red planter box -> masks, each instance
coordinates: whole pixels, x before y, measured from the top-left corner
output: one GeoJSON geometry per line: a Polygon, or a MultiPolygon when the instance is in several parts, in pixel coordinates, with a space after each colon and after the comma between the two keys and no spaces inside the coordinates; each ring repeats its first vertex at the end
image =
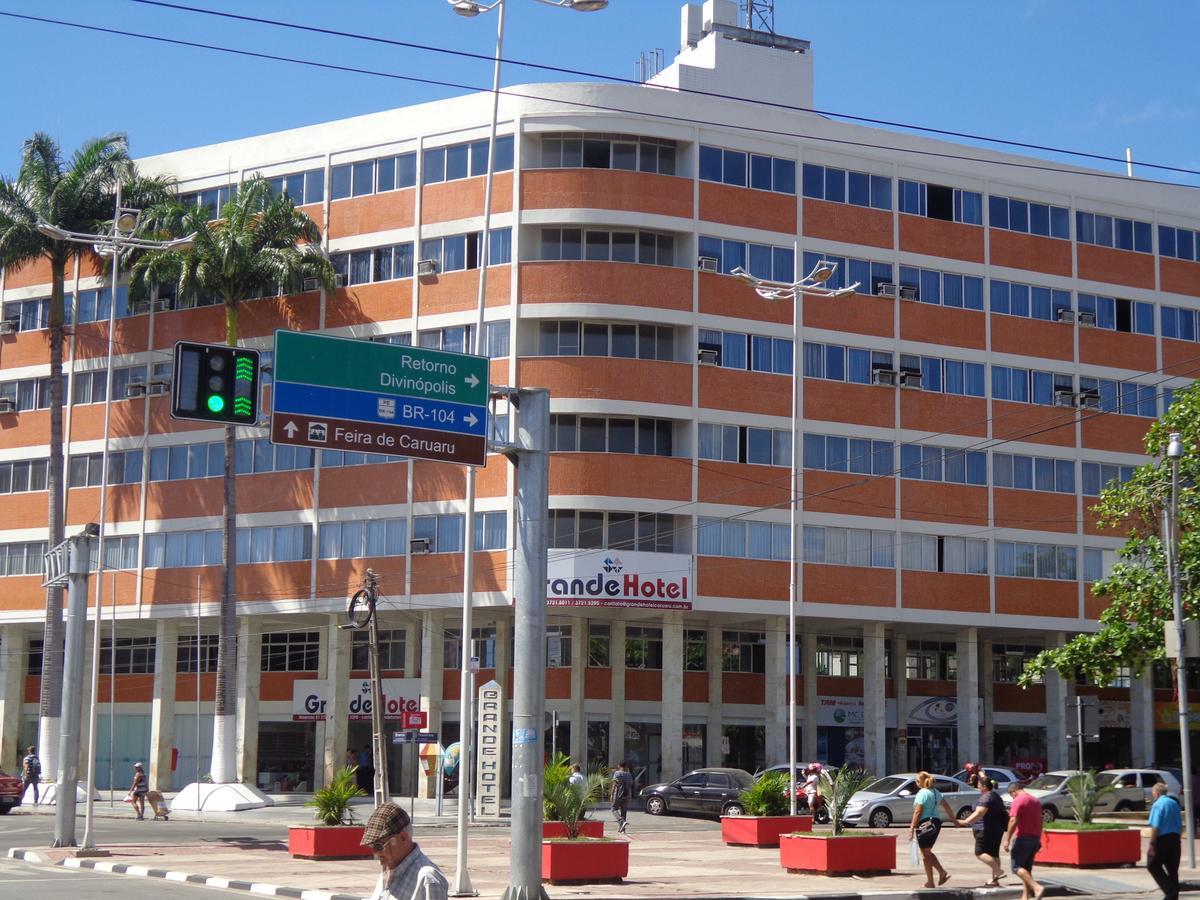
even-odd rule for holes
{"type": "Polygon", "coordinates": [[[813,820],[811,816],[721,816],[723,843],[731,845],[765,847],[779,846],[781,836],[794,832],[811,832],[813,820]]]}
{"type": "Polygon", "coordinates": [[[289,852],[293,857],[309,859],[345,859],[371,857],[371,849],[361,845],[365,826],[289,826],[289,852]]]}
{"type": "Polygon", "coordinates": [[[783,867],[790,872],[818,873],[827,875],[881,873],[891,872],[896,866],[896,839],[895,835],[831,836],[805,835],[783,835],[780,839],[780,860],[783,867]]]}
{"type": "Polygon", "coordinates": [[[619,881],[627,876],[629,867],[629,842],[608,839],[580,839],[575,841],[563,840],[549,840],[543,842],[542,864],[542,879],[551,883],[592,882],[619,881]]]}
{"type": "Polygon", "coordinates": [[[1036,863],[1072,866],[1106,866],[1137,865],[1141,858],[1141,836],[1140,829],[1086,831],[1047,829],[1043,831],[1040,850],[1036,857],[1036,863]]]}
{"type": "MultiPolygon", "coordinates": [[[[604,834],[604,820],[587,819],[579,822],[579,836],[589,838],[602,838],[604,834]]],[[[542,827],[544,839],[563,839],[567,838],[566,826],[561,822],[557,821],[544,821],[542,827]]]]}

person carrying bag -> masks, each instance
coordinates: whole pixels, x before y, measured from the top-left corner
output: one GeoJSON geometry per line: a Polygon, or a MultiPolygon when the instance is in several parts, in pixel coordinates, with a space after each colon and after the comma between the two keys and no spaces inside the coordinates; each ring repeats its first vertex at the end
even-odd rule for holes
{"type": "Polygon", "coordinates": [[[909,831],[909,841],[915,840],[920,851],[926,875],[926,888],[931,888],[944,884],[950,877],[932,850],[937,840],[942,824],[940,813],[945,811],[945,818],[958,825],[953,812],[941,793],[934,788],[934,776],[923,771],[916,775],[916,783],[919,790],[914,799],[913,814],[909,831]],[[933,878],[934,870],[939,877],[935,885],[933,878]]]}

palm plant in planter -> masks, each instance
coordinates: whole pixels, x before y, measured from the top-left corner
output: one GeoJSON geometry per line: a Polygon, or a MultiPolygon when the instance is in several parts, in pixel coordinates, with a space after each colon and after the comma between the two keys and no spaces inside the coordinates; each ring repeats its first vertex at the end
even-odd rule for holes
{"type": "Polygon", "coordinates": [[[293,856],[315,859],[369,857],[370,849],[360,846],[365,826],[353,824],[354,815],[349,802],[355,798],[367,795],[356,783],[356,767],[346,767],[336,772],[326,786],[314,792],[313,797],[304,804],[315,809],[314,818],[319,822],[318,826],[289,826],[289,850],[293,856]]]}
{"type": "Polygon", "coordinates": [[[723,843],[734,845],[778,846],[781,834],[802,831],[812,831],[812,816],[789,816],[790,803],[787,792],[789,783],[787,775],[782,772],[767,772],[739,796],[745,815],[721,817],[723,843]]]}
{"type": "Polygon", "coordinates": [[[545,765],[543,785],[543,804],[544,824],[558,823],[558,828],[544,828],[544,837],[564,837],[570,841],[582,837],[599,837],[603,835],[603,824],[600,820],[587,820],[588,809],[602,799],[608,781],[602,772],[595,771],[588,774],[582,790],[570,781],[570,759],[561,753],[545,765]]]}
{"type": "Polygon", "coordinates": [[[628,842],[603,838],[603,823],[586,819],[588,807],[599,802],[604,795],[608,780],[602,772],[594,771],[587,775],[582,788],[570,782],[569,759],[561,754],[546,764],[543,785],[543,833],[542,878],[553,883],[619,881],[628,874],[628,842]]]}
{"type": "Polygon", "coordinates": [[[1140,830],[1117,824],[1105,824],[1092,822],[1097,803],[1105,797],[1117,791],[1112,782],[1099,783],[1095,770],[1077,773],[1069,778],[1066,786],[1071,798],[1075,822],[1051,822],[1043,832],[1043,846],[1038,855],[1038,861],[1042,863],[1076,866],[1115,865],[1131,865],[1139,863],[1141,853],[1140,830]]]}
{"type": "Polygon", "coordinates": [[[864,833],[851,835],[845,834],[844,812],[851,797],[873,781],[873,776],[860,767],[842,766],[832,777],[828,771],[821,774],[821,792],[829,811],[832,834],[794,834],[782,836],[780,840],[780,864],[790,872],[816,872],[826,874],[857,874],[892,871],[896,865],[895,835],[864,833]]]}

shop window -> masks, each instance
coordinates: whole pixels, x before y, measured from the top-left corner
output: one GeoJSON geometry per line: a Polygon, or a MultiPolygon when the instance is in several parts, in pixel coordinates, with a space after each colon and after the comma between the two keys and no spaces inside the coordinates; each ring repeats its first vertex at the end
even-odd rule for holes
{"type": "Polygon", "coordinates": [[[608,668],[610,664],[611,628],[609,624],[589,623],[588,630],[588,667],[608,668]]]}
{"type": "Polygon", "coordinates": [[[722,670],[726,672],[765,673],[765,653],[767,636],[765,632],[731,631],[724,631],[722,637],[722,670]]]}

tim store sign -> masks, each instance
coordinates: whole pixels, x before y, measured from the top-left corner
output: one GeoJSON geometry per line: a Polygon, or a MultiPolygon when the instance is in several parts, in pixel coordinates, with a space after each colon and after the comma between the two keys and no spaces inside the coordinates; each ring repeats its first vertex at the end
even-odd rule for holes
{"type": "Polygon", "coordinates": [[[691,610],[694,587],[691,555],[605,550],[551,550],[548,557],[547,606],[653,608],[691,610]]]}

